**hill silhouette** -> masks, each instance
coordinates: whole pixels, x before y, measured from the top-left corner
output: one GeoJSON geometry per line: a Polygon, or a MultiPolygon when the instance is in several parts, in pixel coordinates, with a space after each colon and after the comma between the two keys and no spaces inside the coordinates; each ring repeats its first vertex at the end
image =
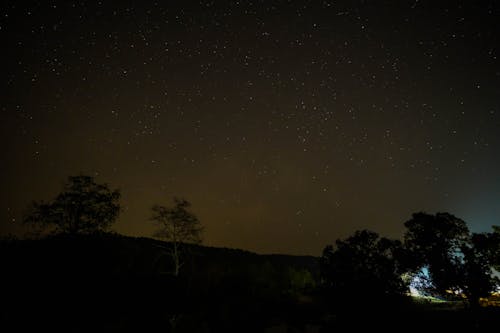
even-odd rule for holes
{"type": "Polygon", "coordinates": [[[275,254],[264,255],[242,250],[183,244],[183,266],[178,276],[173,275],[174,266],[168,250],[169,243],[149,238],[130,237],[111,233],[75,234],[61,234],[35,240],[4,240],[0,241],[3,291],[0,313],[3,326],[9,331],[23,331],[42,330],[72,332],[102,331],[107,332],[233,332],[325,332],[348,329],[353,330],[381,328],[387,331],[405,330],[419,331],[428,327],[451,330],[477,330],[498,324],[498,309],[490,308],[472,311],[463,308],[412,302],[409,298],[391,298],[391,303],[358,295],[347,303],[337,302],[335,307],[330,306],[331,297],[321,288],[319,257],[275,254]]]}
{"type": "Polygon", "coordinates": [[[2,311],[5,320],[18,329],[46,328],[63,330],[70,325],[76,330],[94,329],[98,325],[112,331],[123,331],[161,327],[175,328],[177,321],[195,322],[225,331],[234,328],[234,322],[253,323],[241,330],[255,331],[267,325],[273,320],[290,312],[289,304],[299,304],[302,296],[312,289],[319,277],[318,258],[310,256],[272,255],[262,255],[238,249],[220,248],[186,244],[183,270],[178,277],[172,275],[172,261],[166,250],[170,243],[148,238],[139,238],[107,233],[98,233],[89,235],[58,235],[36,240],[6,240],[1,243],[1,257],[4,285],[7,291],[2,311]],[[21,319],[27,316],[35,319],[28,322],[21,319]]]}

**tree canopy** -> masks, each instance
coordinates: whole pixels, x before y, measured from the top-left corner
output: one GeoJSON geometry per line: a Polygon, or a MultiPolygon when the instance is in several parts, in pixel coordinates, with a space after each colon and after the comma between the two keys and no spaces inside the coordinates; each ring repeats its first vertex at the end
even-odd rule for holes
{"type": "Polygon", "coordinates": [[[495,233],[474,234],[470,232],[464,221],[448,213],[439,213],[432,215],[420,212],[413,214],[412,218],[405,223],[407,230],[404,237],[406,247],[411,254],[413,271],[417,271],[423,267],[427,267],[431,283],[427,285],[427,292],[441,296],[463,294],[468,299],[470,304],[475,306],[480,297],[487,296],[495,287],[497,280],[493,275],[492,269],[495,263],[495,256],[498,256],[498,241],[495,233]]]}
{"type": "Polygon", "coordinates": [[[488,239],[490,251],[491,260],[494,268],[499,272],[500,272],[500,226],[493,226],[493,232],[488,234],[488,239]]]}
{"type": "Polygon", "coordinates": [[[492,269],[494,262],[492,255],[495,246],[498,246],[491,242],[491,234],[484,233],[482,234],[472,234],[469,245],[462,249],[463,257],[463,261],[458,272],[460,273],[459,280],[462,291],[473,306],[478,305],[479,298],[488,296],[495,288],[498,283],[498,279],[492,274],[492,269]]]}
{"type": "Polygon", "coordinates": [[[120,212],[120,203],[119,205],[120,193],[118,190],[111,190],[107,184],[97,184],[92,176],[79,175],[69,177],[62,190],[54,199],[48,202],[34,202],[30,207],[28,212],[24,218],[24,223],[37,226],[43,230],[52,228],[52,231],[60,233],[76,234],[81,233],[89,233],[106,230],[114,223],[120,212]]]}
{"type": "Polygon", "coordinates": [[[404,294],[407,288],[402,278],[403,268],[399,260],[403,250],[401,242],[381,237],[376,233],[368,230],[361,230],[344,240],[336,240],[335,249],[332,245],[325,247],[321,260],[321,267],[323,282],[337,295],[371,295],[384,296],[404,294]]]}
{"type": "Polygon", "coordinates": [[[436,293],[445,294],[446,290],[451,290],[456,291],[460,289],[460,277],[459,266],[463,258],[462,253],[462,249],[468,244],[470,237],[468,227],[464,221],[448,213],[439,213],[432,215],[420,212],[413,214],[411,219],[404,224],[407,230],[404,236],[405,245],[412,255],[413,261],[413,267],[416,271],[423,266],[428,266],[429,274],[436,293]]]}

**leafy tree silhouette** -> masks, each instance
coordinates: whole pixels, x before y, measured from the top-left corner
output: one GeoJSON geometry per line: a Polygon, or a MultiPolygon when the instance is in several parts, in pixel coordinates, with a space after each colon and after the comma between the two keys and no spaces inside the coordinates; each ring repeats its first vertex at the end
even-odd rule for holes
{"type": "Polygon", "coordinates": [[[456,292],[460,290],[460,271],[459,267],[463,258],[461,250],[467,245],[470,236],[468,228],[464,221],[448,213],[439,213],[433,215],[421,212],[413,214],[411,219],[404,224],[407,230],[404,236],[405,246],[412,254],[413,264],[413,268],[417,270],[424,266],[428,266],[429,275],[432,281],[432,285],[427,291],[432,294],[443,296],[449,290],[456,292]]]}
{"type": "Polygon", "coordinates": [[[326,247],[321,258],[321,271],[323,282],[334,295],[343,299],[355,297],[378,296],[395,296],[404,294],[407,288],[401,276],[404,270],[398,259],[403,251],[401,242],[381,237],[376,233],[368,230],[361,230],[344,240],[337,240],[335,249],[332,245],[326,247]]]}
{"type": "Polygon", "coordinates": [[[495,245],[492,241],[492,234],[472,234],[469,245],[462,249],[463,255],[463,263],[461,267],[461,271],[460,280],[463,293],[469,301],[469,304],[473,307],[479,306],[479,299],[482,297],[487,297],[495,288],[499,281],[492,273],[492,267],[494,263],[494,258],[492,257],[493,251],[495,245]]]}
{"type": "Polygon", "coordinates": [[[495,234],[471,234],[465,222],[449,213],[439,213],[432,215],[421,212],[413,214],[412,219],[406,222],[405,245],[411,255],[413,271],[427,265],[431,283],[427,288],[429,293],[440,296],[446,296],[450,294],[463,294],[472,306],[477,306],[479,298],[486,296],[494,289],[496,280],[492,273],[492,268],[497,247],[495,240],[495,234]]]}
{"type": "Polygon", "coordinates": [[[105,230],[111,226],[119,215],[120,209],[119,201],[121,193],[117,190],[112,190],[105,184],[97,184],[91,176],[81,175],[77,176],[70,176],[64,186],[62,192],[57,195],[55,199],[47,203],[43,202],[33,202],[23,220],[26,224],[40,228],[41,232],[51,227],[54,232],[60,233],[73,234],[89,233],[105,230]]]}
{"type": "Polygon", "coordinates": [[[493,232],[488,234],[488,242],[489,246],[488,247],[490,255],[491,260],[494,268],[499,272],[500,272],[500,226],[492,226],[493,230],[493,232]]]}
{"type": "Polygon", "coordinates": [[[169,253],[173,260],[174,264],[174,276],[178,276],[182,265],[181,257],[183,248],[182,243],[191,243],[198,244],[202,242],[201,235],[203,229],[197,217],[188,210],[191,205],[186,199],[174,198],[174,207],[170,208],[164,206],[158,205],[153,206],[151,220],[159,225],[159,229],[156,231],[155,236],[161,239],[167,240],[171,243],[171,247],[169,253]]]}

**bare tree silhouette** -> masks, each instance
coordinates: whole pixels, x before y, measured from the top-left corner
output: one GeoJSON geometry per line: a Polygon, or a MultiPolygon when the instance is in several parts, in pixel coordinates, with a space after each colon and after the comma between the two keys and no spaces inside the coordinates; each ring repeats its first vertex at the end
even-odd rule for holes
{"type": "Polygon", "coordinates": [[[174,207],[171,208],[159,205],[153,206],[152,210],[153,212],[151,220],[159,225],[159,229],[155,232],[155,236],[170,242],[171,246],[169,252],[174,264],[174,275],[178,277],[182,264],[181,255],[183,243],[191,243],[198,244],[202,242],[201,235],[203,229],[197,217],[188,210],[191,205],[186,199],[174,198],[174,207]]]}

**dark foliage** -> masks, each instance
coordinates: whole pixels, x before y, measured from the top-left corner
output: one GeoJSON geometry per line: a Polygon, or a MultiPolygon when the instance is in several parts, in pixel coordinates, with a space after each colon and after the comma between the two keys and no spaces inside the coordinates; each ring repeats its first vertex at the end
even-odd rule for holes
{"type": "Polygon", "coordinates": [[[112,190],[105,184],[97,184],[92,177],[88,176],[81,175],[70,177],[64,185],[63,191],[53,200],[47,203],[41,202],[34,202],[30,208],[24,219],[25,223],[35,227],[41,232],[51,228],[53,232],[62,233],[74,234],[81,233],[89,233],[106,230],[116,219],[120,211],[120,207],[119,203],[120,193],[118,190],[112,190]]]}
{"type": "Polygon", "coordinates": [[[345,302],[350,299],[362,297],[367,299],[380,297],[403,296],[407,288],[401,276],[404,271],[399,259],[403,253],[401,242],[381,237],[376,233],[365,230],[356,232],[356,233],[344,240],[337,240],[335,248],[331,246],[326,246],[321,259],[321,271],[324,285],[334,298],[345,302]]]}
{"type": "Polygon", "coordinates": [[[431,215],[424,213],[414,213],[411,219],[404,224],[407,229],[404,237],[406,246],[412,254],[414,269],[418,269],[423,266],[428,266],[429,272],[433,285],[434,293],[441,295],[445,295],[447,290],[459,291],[460,285],[460,264],[462,260],[461,250],[469,241],[469,231],[464,221],[448,213],[438,213],[435,215],[431,215]]]}
{"type": "Polygon", "coordinates": [[[487,249],[488,247],[489,255],[493,266],[499,273],[500,271],[500,226],[493,226],[493,232],[488,234],[486,242],[488,243],[487,249]]]}
{"type": "Polygon", "coordinates": [[[424,266],[428,267],[431,283],[427,291],[441,297],[452,297],[463,294],[472,306],[476,306],[480,297],[488,296],[494,289],[497,282],[492,273],[492,268],[497,247],[494,233],[490,234],[471,234],[464,221],[448,213],[438,213],[434,215],[423,213],[414,213],[412,219],[405,223],[407,230],[405,237],[405,245],[411,254],[413,270],[415,271],[424,266]]]}
{"type": "Polygon", "coordinates": [[[472,234],[469,245],[462,248],[463,257],[463,261],[460,267],[460,275],[459,279],[462,290],[472,306],[478,306],[478,302],[481,297],[487,297],[498,286],[499,280],[492,273],[492,268],[494,261],[493,254],[497,245],[492,239],[492,234],[472,234]]]}

